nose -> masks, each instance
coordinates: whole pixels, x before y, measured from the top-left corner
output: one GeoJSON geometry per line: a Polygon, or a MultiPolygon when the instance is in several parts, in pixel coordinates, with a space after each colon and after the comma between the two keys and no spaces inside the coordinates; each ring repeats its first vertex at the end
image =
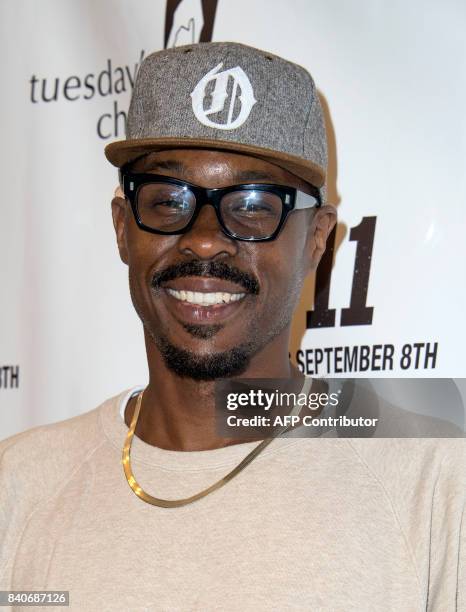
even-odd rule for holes
{"type": "Polygon", "coordinates": [[[220,259],[236,255],[238,248],[238,242],[224,234],[217,218],[215,210],[212,205],[207,204],[202,207],[196,220],[189,231],[181,235],[178,244],[179,251],[185,255],[194,256],[200,259],[220,259]]]}

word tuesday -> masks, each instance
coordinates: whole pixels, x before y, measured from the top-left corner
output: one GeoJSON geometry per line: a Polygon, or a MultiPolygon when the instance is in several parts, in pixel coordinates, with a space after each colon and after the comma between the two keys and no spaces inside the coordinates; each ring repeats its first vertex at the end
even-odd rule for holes
{"type": "Polygon", "coordinates": [[[138,68],[144,57],[145,51],[141,50],[139,61],[135,63],[133,68],[128,65],[112,67],[112,60],[108,59],[105,68],[97,72],[91,72],[83,76],[71,75],[65,78],[39,78],[33,74],[30,80],[30,101],[34,103],[45,102],[55,102],[61,99],[68,101],[75,101],[80,99],[89,100],[96,96],[104,97],[110,95],[123,93],[133,88],[138,68]]]}

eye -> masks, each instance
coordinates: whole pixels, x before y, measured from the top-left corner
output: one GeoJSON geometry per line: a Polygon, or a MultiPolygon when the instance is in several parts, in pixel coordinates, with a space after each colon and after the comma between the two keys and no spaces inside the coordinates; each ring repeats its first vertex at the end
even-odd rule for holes
{"type": "Polygon", "coordinates": [[[243,220],[246,224],[255,221],[259,221],[264,222],[265,220],[280,217],[282,210],[282,205],[280,197],[276,194],[266,190],[248,189],[229,192],[224,197],[222,201],[222,213],[227,219],[228,216],[235,217],[239,221],[243,220]]]}
{"type": "Polygon", "coordinates": [[[174,212],[183,212],[190,209],[190,204],[185,200],[177,200],[169,199],[171,200],[156,201],[152,202],[151,207],[161,207],[174,212]]]}
{"type": "Polygon", "coordinates": [[[156,182],[158,183],[149,183],[142,185],[137,194],[138,209],[140,214],[144,214],[168,216],[180,215],[184,216],[191,213],[195,205],[195,199],[193,194],[185,187],[168,183],[156,182]]]}
{"type": "Polygon", "coordinates": [[[230,211],[232,214],[244,216],[264,216],[276,213],[276,208],[261,194],[253,193],[249,195],[240,194],[237,198],[232,199],[230,203],[230,211]]]}
{"type": "Polygon", "coordinates": [[[268,213],[273,212],[273,208],[265,203],[258,201],[249,201],[245,201],[237,204],[232,207],[232,212],[239,213],[246,213],[250,214],[257,213],[268,213]]]}

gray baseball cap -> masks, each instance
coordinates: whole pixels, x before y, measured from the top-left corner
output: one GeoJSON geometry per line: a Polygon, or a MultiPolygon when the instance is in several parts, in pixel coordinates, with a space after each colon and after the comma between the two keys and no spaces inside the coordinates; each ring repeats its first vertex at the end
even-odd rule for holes
{"type": "Polygon", "coordinates": [[[230,151],[247,154],[278,165],[319,188],[324,197],[327,160],[326,134],[322,110],[313,79],[305,69],[270,53],[238,43],[226,42],[194,44],[156,52],[146,57],[139,68],[128,113],[126,139],[109,144],[105,149],[105,155],[112,164],[119,167],[147,153],[173,148],[198,148],[230,151]]]}

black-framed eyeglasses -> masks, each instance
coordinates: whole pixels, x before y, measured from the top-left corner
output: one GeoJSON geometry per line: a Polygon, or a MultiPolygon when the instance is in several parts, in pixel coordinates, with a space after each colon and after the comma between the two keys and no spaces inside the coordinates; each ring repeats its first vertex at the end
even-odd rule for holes
{"type": "Polygon", "coordinates": [[[194,224],[202,206],[208,204],[214,207],[219,224],[226,235],[237,240],[252,241],[270,241],[276,238],[290,213],[295,210],[319,207],[321,203],[320,196],[317,188],[313,188],[313,194],[308,194],[292,187],[262,183],[241,184],[222,188],[206,189],[178,179],[154,174],[137,174],[121,171],[120,176],[125,196],[129,199],[136,222],[140,229],[156,234],[169,235],[182,234],[189,231],[194,224]]]}

